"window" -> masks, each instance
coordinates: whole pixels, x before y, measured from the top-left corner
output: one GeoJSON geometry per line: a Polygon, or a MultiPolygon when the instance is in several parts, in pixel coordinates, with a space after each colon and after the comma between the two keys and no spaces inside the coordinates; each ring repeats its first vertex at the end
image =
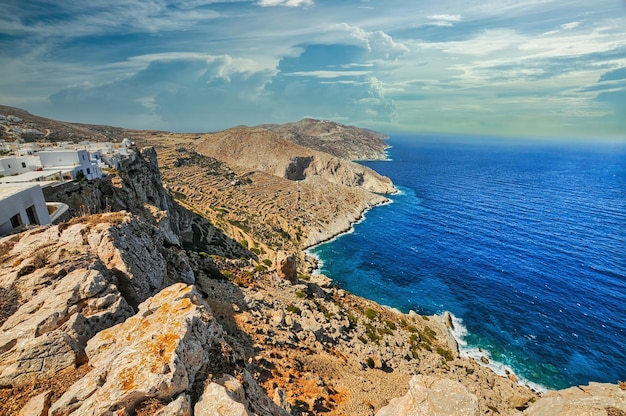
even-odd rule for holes
{"type": "Polygon", "coordinates": [[[25,162],[21,162],[22,168],[26,168],[26,163],[25,162]]]}
{"type": "Polygon", "coordinates": [[[22,222],[20,214],[19,213],[11,217],[10,221],[13,228],[16,228],[23,224],[22,223],[22,222]]]}
{"type": "Polygon", "coordinates": [[[87,168],[87,175],[91,174],[91,172],[90,168],[87,168]]]}
{"type": "Polygon", "coordinates": [[[37,218],[35,207],[36,206],[32,205],[26,209],[27,216],[30,224],[39,224],[39,222],[37,218]]]}

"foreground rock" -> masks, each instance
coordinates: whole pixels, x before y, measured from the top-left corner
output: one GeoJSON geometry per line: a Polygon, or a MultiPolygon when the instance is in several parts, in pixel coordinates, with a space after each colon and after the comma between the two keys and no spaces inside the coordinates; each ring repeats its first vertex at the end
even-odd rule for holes
{"type": "Polygon", "coordinates": [[[409,390],[406,396],[391,400],[390,404],[377,412],[375,416],[480,416],[478,400],[476,396],[468,392],[466,388],[458,382],[449,379],[420,376],[414,376],[409,385],[409,390]]]}
{"type": "Polygon", "coordinates": [[[541,416],[545,415],[558,416],[569,416],[590,415],[597,416],[622,416],[626,415],[626,386],[601,383],[591,383],[587,386],[574,387],[558,391],[550,392],[546,394],[523,414],[530,416],[541,416]]]}
{"type": "Polygon", "coordinates": [[[208,306],[202,301],[199,293],[193,287],[179,283],[165,289],[140,305],[138,313],[121,324],[100,332],[88,342],[86,352],[89,362],[93,369],[52,405],[50,412],[51,416],[72,415],[104,415],[113,410],[120,414],[129,414],[141,403],[150,398],[168,402],[176,400],[181,393],[190,393],[196,385],[202,386],[216,360],[225,359],[211,355],[224,342],[222,329],[213,316],[208,306]]]}

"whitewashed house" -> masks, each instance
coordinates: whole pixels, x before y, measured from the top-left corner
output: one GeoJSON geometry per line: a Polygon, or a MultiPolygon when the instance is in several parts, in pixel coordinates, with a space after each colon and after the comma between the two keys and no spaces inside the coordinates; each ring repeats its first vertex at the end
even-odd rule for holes
{"type": "Polygon", "coordinates": [[[25,157],[0,157],[0,176],[7,176],[18,175],[36,170],[39,166],[39,158],[32,156],[25,157]]]}
{"type": "Polygon", "coordinates": [[[40,151],[38,154],[41,161],[42,168],[45,170],[59,170],[72,172],[72,179],[76,179],[76,176],[80,170],[84,177],[89,180],[100,178],[102,177],[102,171],[97,162],[92,162],[90,154],[87,150],[51,150],[49,151],[40,151]]]}
{"type": "Polygon", "coordinates": [[[43,225],[50,224],[50,217],[42,189],[39,185],[28,183],[20,183],[18,184],[0,184],[0,236],[8,234],[24,225],[43,225]]]}

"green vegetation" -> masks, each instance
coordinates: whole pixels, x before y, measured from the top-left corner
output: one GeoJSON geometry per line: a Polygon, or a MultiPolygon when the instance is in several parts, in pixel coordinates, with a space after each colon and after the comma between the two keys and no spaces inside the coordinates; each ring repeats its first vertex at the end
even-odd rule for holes
{"type": "Polygon", "coordinates": [[[365,311],[365,315],[368,319],[373,320],[375,320],[378,316],[378,312],[370,308],[367,308],[365,311]]]}
{"type": "Polygon", "coordinates": [[[298,279],[306,281],[310,281],[311,280],[311,276],[306,274],[298,273],[298,279]]]}
{"type": "Polygon", "coordinates": [[[287,307],[287,311],[294,314],[301,315],[302,313],[301,309],[292,304],[289,304],[287,307]]]}
{"type": "Polygon", "coordinates": [[[302,299],[306,298],[307,295],[306,294],[302,289],[298,289],[295,293],[297,297],[302,299]]]}
{"type": "Polygon", "coordinates": [[[370,323],[366,323],[365,325],[367,338],[372,342],[376,342],[377,343],[381,338],[377,332],[375,327],[370,323]]]}
{"type": "Polygon", "coordinates": [[[183,193],[177,191],[173,191],[172,193],[174,198],[177,200],[184,201],[187,199],[187,195],[183,193]]]}
{"type": "Polygon", "coordinates": [[[263,262],[265,265],[269,267],[272,266],[272,261],[269,259],[264,259],[263,262]]]}
{"type": "Polygon", "coordinates": [[[266,266],[260,264],[255,267],[255,270],[258,272],[263,272],[268,270],[266,266]]]}
{"type": "Polygon", "coordinates": [[[387,320],[386,319],[385,323],[387,327],[388,328],[392,331],[395,331],[397,328],[396,324],[394,322],[387,320]]]}
{"type": "Polygon", "coordinates": [[[446,362],[451,361],[454,359],[454,358],[451,351],[447,349],[441,347],[437,347],[436,352],[444,358],[446,362]]]}

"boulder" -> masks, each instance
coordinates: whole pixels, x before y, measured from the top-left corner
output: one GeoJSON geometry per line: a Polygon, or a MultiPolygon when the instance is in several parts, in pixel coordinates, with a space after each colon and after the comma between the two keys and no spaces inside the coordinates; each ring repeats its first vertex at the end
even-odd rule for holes
{"type": "Polygon", "coordinates": [[[466,388],[459,382],[450,379],[428,376],[416,375],[410,380],[408,392],[405,396],[391,400],[389,404],[378,411],[375,416],[476,416],[480,415],[478,400],[476,396],[468,392],[466,388]]]}
{"type": "Polygon", "coordinates": [[[554,391],[547,393],[535,403],[530,406],[524,413],[524,415],[531,416],[541,416],[545,415],[558,416],[576,416],[580,415],[601,416],[618,416],[626,414],[626,390],[617,385],[600,383],[591,383],[587,386],[573,387],[558,391],[554,391]]]}
{"type": "Polygon", "coordinates": [[[52,395],[52,391],[46,391],[30,399],[23,408],[19,412],[18,416],[47,416],[49,411],[50,403],[50,399],[52,395]]]}
{"type": "Polygon", "coordinates": [[[247,411],[245,397],[242,384],[235,378],[226,374],[225,376],[213,382],[207,384],[201,396],[194,407],[194,416],[248,416],[251,414],[247,411]]]}
{"type": "Polygon", "coordinates": [[[277,272],[280,278],[287,280],[293,284],[297,283],[297,266],[296,257],[293,255],[287,255],[284,253],[280,253],[277,257],[277,272]]]}
{"type": "Polygon", "coordinates": [[[178,398],[163,408],[157,411],[153,416],[192,416],[192,412],[191,399],[188,394],[181,394],[178,398]]]}
{"type": "Polygon", "coordinates": [[[223,330],[195,287],[179,283],[166,288],[140,305],[138,313],[120,324],[100,332],[88,342],[86,352],[93,370],[73,385],[51,407],[50,416],[73,415],[98,415],[109,414],[110,409],[117,409],[118,414],[129,414],[140,403],[149,398],[168,401],[182,393],[190,391],[194,383],[203,377],[205,366],[210,364],[209,352],[213,344],[222,340],[223,330]]]}
{"type": "Polygon", "coordinates": [[[7,319],[0,329],[0,384],[18,385],[29,380],[46,378],[65,368],[74,366],[81,361],[87,340],[99,331],[122,321],[132,314],[132,310],[116,289],[101,272],[96,270],[78,269],[67,274],[60,280],[42,290],[7,319]]]}

